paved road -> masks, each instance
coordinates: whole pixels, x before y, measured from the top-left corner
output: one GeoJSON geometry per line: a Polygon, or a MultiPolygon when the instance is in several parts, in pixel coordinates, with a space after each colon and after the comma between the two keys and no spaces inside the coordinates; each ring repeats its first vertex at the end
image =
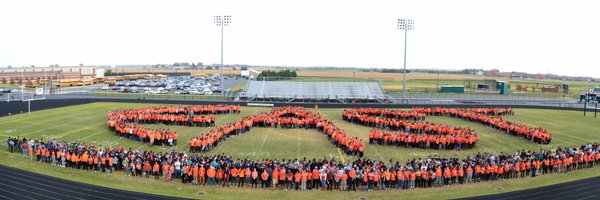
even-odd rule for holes
{"type": "Polygon", "coordinates": [[[72,199],[101,199],[108,200],[112,199],[127,200],[140,200],[144,199],[155,200],[178,200],[181,198],[170,197],[120,190],[92,185],[53,177],[39,174],[10,167],[0,165],[0,199],[16,200],[49,199],[63,200],[72,199]]]}
{"type": "Polygon", "coordinates": [[[600,199],[600,177],[596,177],[564,183],[542,187],[518,191],[505,193],[467,198],[465,199],[474,200],[479,200],[500,199],[504,200],[517,199],[538,200],[551,199],[566,199],[573,200],[600,199]]]}

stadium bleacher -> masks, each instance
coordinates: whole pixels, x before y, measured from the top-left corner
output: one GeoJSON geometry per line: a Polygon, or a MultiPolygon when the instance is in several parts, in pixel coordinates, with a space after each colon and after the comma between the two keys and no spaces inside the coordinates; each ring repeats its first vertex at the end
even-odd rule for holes
{"type": "Polygon", "coordinates": [[[336,102],[349,102],[353,101],[360,102],[384,102],[387,98],[383,88],[379,82],[298,82],[276,81],[257,81],[251,80],[248,84],[247,91],[239,96],[240,100],[244,100],[251,101],[255,100],[264,101],[286,101],[290,102],[299,101],[336,102]]]}

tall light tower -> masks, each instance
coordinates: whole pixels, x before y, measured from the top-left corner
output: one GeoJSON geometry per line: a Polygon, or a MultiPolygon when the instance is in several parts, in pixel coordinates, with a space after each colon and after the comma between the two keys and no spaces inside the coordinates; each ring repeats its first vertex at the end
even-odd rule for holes
{"type": "Polygon", "coordinates": [[[225,95],[224,87],[223,68],[224,68],[223,61],[223,38],[224,26],[229,26],[229,25],[231,22],[231,17],[232,16],[228,15],[219,16],[214,16],[215,23],[216,25],[221,27],[221,66],[220,70],[221,88],[221,94],[224,95],[225,95]]]}
{"type": "Polygon", "coordinates": [[[410,19],[398,19],[397,26],[398,29],[400,30],[404,30],[404,36],[405,34],[404,41],[404,58],[403,83],[403,99],[407,98],[406,97],[406,81],[407,83],[406,76],[406,50],[407,34],[408,30],[413,30],[414,28],[414,20],[410,19]]]}

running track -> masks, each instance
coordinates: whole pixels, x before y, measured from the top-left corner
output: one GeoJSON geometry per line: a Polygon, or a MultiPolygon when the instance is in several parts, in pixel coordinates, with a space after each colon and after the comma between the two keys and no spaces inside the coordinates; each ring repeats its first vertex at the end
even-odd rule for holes
{"type": "Polygon", "coordinates": [[[98,199],[109,200],[113,199],[126,200],[140,200],[144,199],[155,200],[179,200],[180,198],[148,194],[121,190],[81,183],[39,174],[10,167],[0,165],[0,199],[17,200],[49,199],[54,200],[87,199],[98,199]]]}
{"type": "Polygon", "coordinates": [[[464,199],[475,200],[485,200],[492,199],[513,200],[521,199],[534,200],[557,199],[582,200],[587,200],[600,199],[600,177],[589,178],[575,181],[558,184],[547,186],[518,191],[489,195],[466,198],[464,199]]]}
{"type": "MultiPolygon", "coordinates": [[[[125,200],[129,199],[138,200],[144,199],[157,200],[179,200],[180,198],[141,193],[121,190],[81,183],[39,174],[10,167],[0,165],[0,199],[12,199],[16,200],[27,199],[54,199],[58,200],[69,199],[114,199],[125,200]]],[[[505,200],[514,199],[525,199],[529,200],[544,199],[569,199],[573,200],[578,199],[582,200],[589,199],[600,199],[600,176],[586,179],[536,188],[512,192],[467,198],[464,199],[476,200],[501,199],[505,200]]]]}

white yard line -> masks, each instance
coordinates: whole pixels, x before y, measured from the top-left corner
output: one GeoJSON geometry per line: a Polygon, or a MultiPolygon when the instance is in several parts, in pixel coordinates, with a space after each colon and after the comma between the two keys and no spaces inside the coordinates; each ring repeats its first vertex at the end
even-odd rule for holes
{"type": "Polygon", "coordinates": [[[260,148],[259,153],[256,155],[258,160],[259,157],[260,159],[261,154],[262,156],[263,149],[269,134],[270,133],[272,128],[271,128],[267,129],[267,130],[263,139],[263,141],[260,148]]]}
{"type": "MultiPolygon", "coordinates": [[[[19,134],[22,136],[26,136],[31,135],[31,134],[40,132],[45,131],[49,129],[52,129],[60,127],[70,126],[72,124],[68,123],[63,123],[58,125],[46,128],[37,130],[36,131],[32,131],[24,134],[19,134]]],[[[79,118],[81,119],[76,121],[79,121],[86,120],[90,118],[92,118],[95,116],[89,116],[91,117],[81,118],[79,118]]],[[[46,123],[45,123],[41,125],[48,124],[46,123]]]]}
{"type": "Polygon", "coordinates": [[[87,113],[80,113],[78,114],[68,115],[63,117],[57,118],[52,120],[46,121],[45,122],[40,124],[38,123],[31,122],[30,125],[17,127],[15,128],[4,131],[5,132],[13,132],[17,130],[22,129],[33,126],[37,126],[42,125],[55,123],[53,122],[58,121],[62,121],[56,119],[63,119],[72,117],[79,116],[86,114],[87,113]]]}
{"type": "Polygon", "coordinates": [[[116,142],[121,140],[125,137],[119,137],[116,139],[112,140],[109,144],[111,145],[116,142]]]}
{"type": "Polygon", "coordinates": [[[144,144],[136,148],[136,150],[141,150],[139,149],[147,145],[147,143],[144,143],[144,144]]]}
{"type": "Polygon", "coordinates": [[[300,130],[298,129],[296,130],[297,134],[298,141],[297,146],[297,159],[300,160],[300,130]]]}
{"type": "MultiPolygon", "coordinates": [[[[51,113],[44,114],[28,115],[24,115],[24,117],[15,118],[13,119],[3,120],[0,124],[9,124],[13,122],[23,121],[24,120],[29,119],[46,118],[47,116],[51,116],[57,113],[55,112],[49,112],[51,113]]],[[[102,106],[92,106],[94,107],[89,107],[89,109],[97,108],[102,106]]],[[[83,112],[81,113],[85,113],[87,112],[83,112]]],[[[76,115],[78,114],[73,114],[76,115]]],[[[71,116],[73,116],[72,114],[71,116]]]]}
{"type": "Polygon", "coordinates": [[[89,135],[82,138],[76,139],[78,140],[82,140],[88,138],[92,136],[94,136],[100,133],[104,132],[105,131],[100,131],[89,135]]]}
{"type": "Polygon", "coordinates": [[[373,149],[375,150],[375,151],[379,156],[382,161],[385,160],[381,153],[372,145],[367,145],[369,146],[373,149]]]}

